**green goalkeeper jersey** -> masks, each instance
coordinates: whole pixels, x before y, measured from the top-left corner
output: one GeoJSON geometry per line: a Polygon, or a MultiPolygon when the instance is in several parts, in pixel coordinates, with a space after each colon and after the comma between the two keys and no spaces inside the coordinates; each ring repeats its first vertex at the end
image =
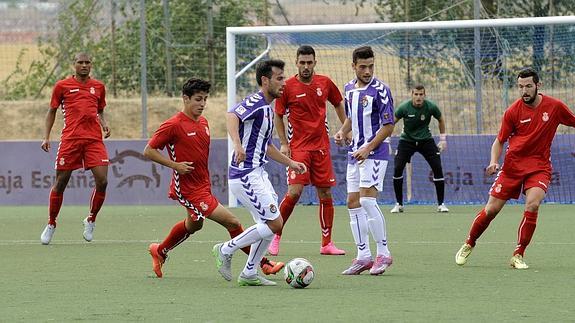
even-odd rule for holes
{"type": "Polygon", "coordinates": [[[423,104],[424,105],[418,108],[414,107],[411,100],[403,101],[395,111],[395,117],[398,119],[403,119],[404,124],[400,139],[412,142],[420,141],[432,138],[429,126],[432,116],[438,120],[441,118],[441,113],[437,105],[431,101],[425,99],[423,104]]]}

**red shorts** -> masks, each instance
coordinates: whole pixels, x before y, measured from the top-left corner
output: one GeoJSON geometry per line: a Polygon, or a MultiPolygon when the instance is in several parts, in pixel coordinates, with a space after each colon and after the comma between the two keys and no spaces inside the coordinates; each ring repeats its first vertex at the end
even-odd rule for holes
{"type": "Polygon", "coordinates": [[[491,196],[502,200],[517,199],[519,198],[520,194],[533,187],[539,187],[547,193],[551,178],[551,175],[548,171],[538,170],[521,177],[514,177],[507,174],[502,171],[499,172],[489,192],[491,196]]]}
{"type": "Polygon", "coordinates": [[[170,198],[177,200],[181,205],[185,207],[188,213],[192,220],[196,221],[202,217],[206,218],[210,216],[220,203],[215,196],[209,191],[197,191],[180,198],[182,199],[178,198],[174,191],[170,193],[170,198]]]}
{"type": "Polygon", "coordinates": [[[311,184],[317,187],[331,187],[336,185],[335,175],[333,168],[330,152],[329,150],[324,150],[320,151],[291,151],[291,158],[296,161],[304,163],[307,168],[307,172],[303,174],[297,174],[292,170],[288,170],[287,176],[288,180],[288,184],[301,184],[306,185],[311,184]]]}
{"type": "Polygon", "coordinates": [[[107,166],[109,161],[105,145],[102,140],[88,139],[67,139],[61,141],[59,145],[55,165],[55,170],[73,170],[81,168],[88,169],[98,166],[107,166]]]}

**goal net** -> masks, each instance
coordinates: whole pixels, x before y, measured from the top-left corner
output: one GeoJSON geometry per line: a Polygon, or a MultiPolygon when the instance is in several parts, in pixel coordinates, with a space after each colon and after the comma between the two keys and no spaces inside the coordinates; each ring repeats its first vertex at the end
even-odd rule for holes
{"type": "MultiPolygon", "coordinates": [[[[344,84],[355,77],[351,68],[351,55],[354,48],[364,45],[371,45],[376,55],[375,75],[390,86],[396,107],[402,102],[409,99],[411,86],[421,84],[425,86],[427,98],[437,103],[446,122],[448,137],[448,149],[441,155],[446,184],[445,201],[452,204],[484,203],[493,178],[484,176],[483,170],[489,162],[491,145],[498,131],[504,110],[519,97],[515,79],[520,68],[530,66],[539,71],[543,85],[541,92],[561,99],[571,108],[575,108],[575,17],[557,17],[377,24],[255,27],[235,27],[227,29],[228,106],[233,105],[244,96],[256,90],[254,64],[265,58],[278,58],[286,61],[286,73],[288,77],[297,73],[295,62],[296,49],[303,44],[312,45],[316,52],[316,73],[327,75],[342,89],[344,84]]],[[[560,126],[552,148],[553,176],[547,202],[570,203],[575,202],[575,138],[573,129],[560,126]]],[[[417,154],[412,158],[411,171],[404,183],[404,197],[409,197],[408,203],[436,204],[436,199],[431,170],[421,155],[417,154]]],[[[332,145],[332,155],[338,183],[333,190],[334,199],[337,204],[346,204],[346,167],[345,150],[332,145]]],[[[269,162],[268,171],[279,197],[286,192],[285,168],[273,162],[269,162]]],[[[383,191],[379,198],[379,203],[395,203],[392,179],[394,159],[389,162],[383,191]]],[[[318,203],[314,188],[308,187],[301,199],[300,203],[318,203]]],[[[331,136],[341,125],[330,107],[329,121],[331,136]]],[[[395,148],[403,126],[401,121],[397,123],[391,147],[395,148]]],[[[430,125],[431,133],[438,136],[437,123],[434,119],[430,125]]],[[[234,206],[235,202],[232,196],[228,204],[234,206]]]]}

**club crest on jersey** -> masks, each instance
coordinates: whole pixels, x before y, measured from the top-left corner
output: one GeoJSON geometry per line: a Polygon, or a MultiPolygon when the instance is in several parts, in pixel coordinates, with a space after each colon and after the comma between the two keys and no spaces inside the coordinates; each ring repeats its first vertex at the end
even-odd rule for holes
{"type": "Polygon", "coordinates": [[[200,205],[199,205],[202,210],[202,211],[206,211],[208,210],[208,206],[205,202],[201,202],[200,205]]]}
{"type": "Polygon", "coordinates": [[[427,118],[426,117],[423,113],[420,117],[421,121],[423,121],[427,118]]]}
{"type": "Polygon", "coordinates": [[[368,96],[364,96],[361,101],[362,108],[363,106],[364,108],[368,106],[369,102],[368,96]]]}
{"type": "Polygon", "coordinates": [[[270,207],[270,211],[271,213],[275,213],[277,212],[277,208],[274,204],[270,204],[269,209],[270,207]]]}
{"type": "Polygon", "coordinates": [[[246,112],[246,108],[240,105],[241,106],[238,106],[235,110],[238,114],[242,115],[246,112]]]}
{"type": "Polygon", "coordinates": [[[60,165],[64,165],[65,164],[65,160],[63,157],[59,159],[59,163],[60,165]]]}
{"type": "Polygon", "coordinates": [[[547,112],[544,112],[542,118],[543,121],[546,122],[549,120],[549,116],[547,112]]]}
{"type": "Polygon", "coordinates": [[[94,87],[90,87],[89,91],[90,91],[91,94],[95,94],[95,88],[94,87]]]}
{"type": "Polygon", "coordinates": [[[293,171],[290,171],[290,177],[291,179],[295,179],[296,178],[296,174],[295,171],[291,170],[293,171]]]}
{"type": "Polygon", "coordinates": [[[319,88],[316,88],[316,92],[318,96],[322,96],[322,92],[321,88],[317,87],[319,88]]]}
{"type": "Polygon", "coordinates": [[[496,193],[500,193],[502,189],[502,184],[497,184],[496,188],[495,186],[495,191],[496,193]]]}

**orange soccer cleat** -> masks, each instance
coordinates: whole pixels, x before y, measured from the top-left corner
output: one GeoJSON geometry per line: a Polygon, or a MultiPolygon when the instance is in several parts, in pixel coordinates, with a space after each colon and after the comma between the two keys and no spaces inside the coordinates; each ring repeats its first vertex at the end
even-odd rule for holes
{"type": "Polygon", "coordinates": [[[159,252],[159,244],[157,243],[151,243],[149,247],[149,252],[152,258],[153,270],[159,279],[163,276],[162,271],[162,267],[165,261],[165,257],[161,256],[159,252]]]}
{"type": "Polygon", "coordinates": [[[273,262],[266,258],[264,258],[260,264],[261,269],[264,274],[267,275],[275,274],[281,270],[284,266],[285,264],[282,262],[273,262]]]}

